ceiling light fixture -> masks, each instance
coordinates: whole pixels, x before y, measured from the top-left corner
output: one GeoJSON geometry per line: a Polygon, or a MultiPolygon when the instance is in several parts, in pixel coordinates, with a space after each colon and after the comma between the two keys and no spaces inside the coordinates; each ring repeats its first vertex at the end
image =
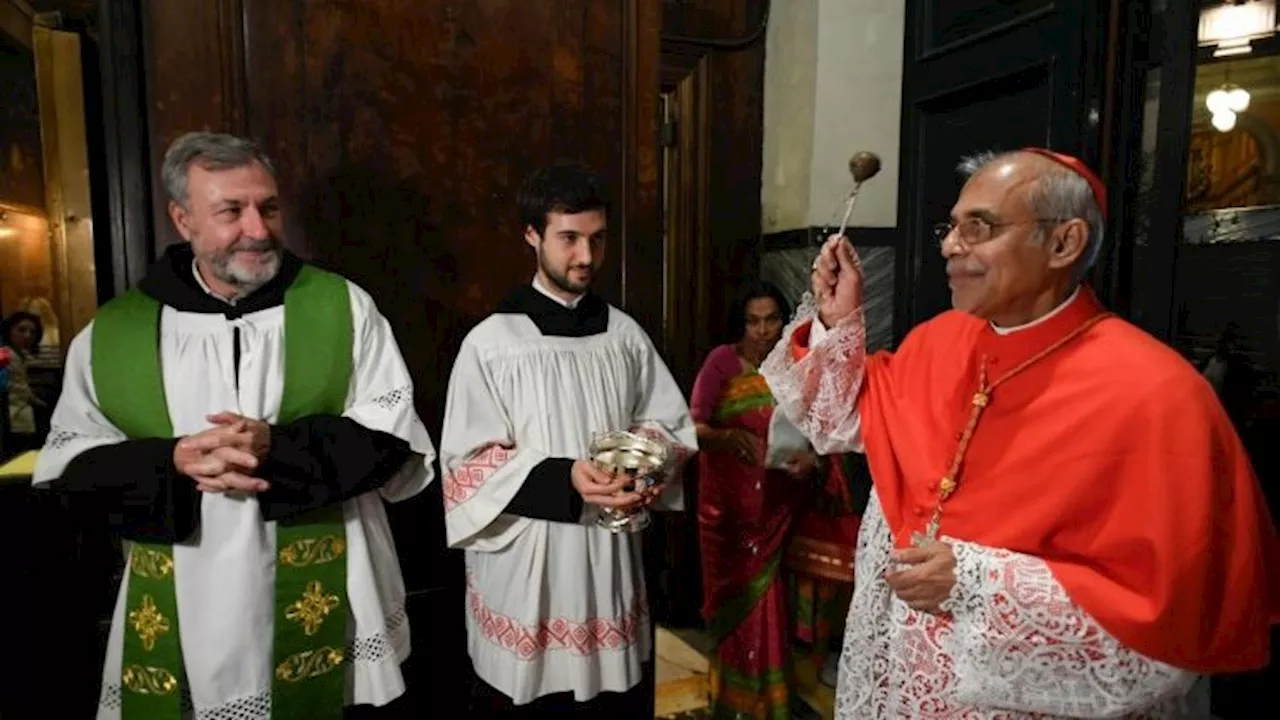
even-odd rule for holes
{"type": "Polygon", "coordinates": [[[1277,29],[1276,0],[1233,0],[1223,4],[1203,9],[1199,16],[1198,41],[1200,46],[1216,46],[1213,57],[1222,57],[1252,53],[1251,41],[1273,36],[1277,29]]]}

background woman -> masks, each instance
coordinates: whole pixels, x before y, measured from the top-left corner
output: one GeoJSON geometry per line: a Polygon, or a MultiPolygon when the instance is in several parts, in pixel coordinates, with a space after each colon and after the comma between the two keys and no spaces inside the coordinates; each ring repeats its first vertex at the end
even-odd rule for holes
{"type": "Polygon", "coordinates": [[[12,314],[0,324],[0,345],[10,348],[12,357],[9,367],[9,407],[10,429],[14,446],[21,449],[38,447],[41,439],[39,431],[42,424],[45,402],[32,391],[28,377],[27,366],[37,350],[43,334],[43,328],[38,316],[23,310],[12,314]]]}
{"type": "Polygon", "coordinates": [[[711,717],[790,718],[791,676],[786,584],[779,572],[793,520],[812,487],[806,479],[815,470],[816,458],[810,453],[797,454],[785,469],[765,469],[764,454],[775,399],[757,368],[780,338],[782,329],[791,311],[779,289],[764,282],[749,289],[733,307],[728,323],[735,342],[718,347],[708,355],[695,381],[691,406],[699,437],[698,516],[703,572],[704,617],[716,646],[711,669],[711,717]]]}

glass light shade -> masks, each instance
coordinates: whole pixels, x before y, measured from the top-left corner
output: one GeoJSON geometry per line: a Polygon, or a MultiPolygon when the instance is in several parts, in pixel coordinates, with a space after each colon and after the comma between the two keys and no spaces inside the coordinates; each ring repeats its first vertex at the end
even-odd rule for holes
{"type": "Polygon", "coordinates": [[[1208,93],[1205,100],[1206,106],[1211,113],[1215,115],[1223,112],[1230,111],[1230,97],[1227,91],[1220,88],[1208,93]]]}
{"type": "Polygon", "coordinates": [[[1249,92],[1243,88],[1237,87],[1227,92],[1228,108],[1235,113],[1239,113],[1247,110],[1250,104],[1251,97],[1249,92]]]}
{"type": "Polygon", "coordinates": [[[1236,126],[1237,115],[1229,110],[1221,112],[1217,112],[1212,115],[1211,122],[1215,129],[1221,132],[1227,132],[1231,130],[1236,126]]]}

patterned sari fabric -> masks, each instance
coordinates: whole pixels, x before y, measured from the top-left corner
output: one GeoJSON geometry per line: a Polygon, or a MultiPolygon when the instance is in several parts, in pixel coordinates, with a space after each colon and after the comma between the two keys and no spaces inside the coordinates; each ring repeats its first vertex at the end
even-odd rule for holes
{"type": "Polygon", "coordinates": [[[870,482],[863,456],[851,453],[828,458],[826,471],[819,476],[816,497],[800,517],[786,551],[784,563],[790,586],[790,604],[795,638],[810,647],[817,664],[822,664],[834,639],[839,637],[852,595],[854,580],[854,554],[861,516],[870,490],[870,482]]]}
{"type": "MultiPolygon", "coordinates": [[[[790,718],[790,657],[787,588],[780,571],[798,500],[806,496],[807,483],[790,478],[786,473],[743,463],[730,453],[700,451],[698,514],[704,578],[704,615],[717,646],[711,673],[712,718],[790,718]]],[[[720,389],[714,401],[700,403],[695,387],[694,418],[719,428],[747,430],[764,443],[775,402],[762,376],[733,357],[730,365],[720,349],[709,358],[698,378],[705,395],[708,384],[720,389]]]]}

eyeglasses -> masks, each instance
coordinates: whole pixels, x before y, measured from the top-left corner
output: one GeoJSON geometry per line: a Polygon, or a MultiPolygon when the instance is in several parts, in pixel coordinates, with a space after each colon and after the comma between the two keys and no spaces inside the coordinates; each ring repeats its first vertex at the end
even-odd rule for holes
{"type": "Polygon", "coordinates": [[[1057,224],[1065,222],[1071,218],[1036,218],[1028,220],[994,223],[978,218],[967,218],[958,222],[945,222],[935,225],[933,231],[936,243],[942,244],[950,236],[953,231],[957,233],[961,244],[968,248],[991,240],[998,230],[1007,227],[1030,224],[1057,224]]]}

